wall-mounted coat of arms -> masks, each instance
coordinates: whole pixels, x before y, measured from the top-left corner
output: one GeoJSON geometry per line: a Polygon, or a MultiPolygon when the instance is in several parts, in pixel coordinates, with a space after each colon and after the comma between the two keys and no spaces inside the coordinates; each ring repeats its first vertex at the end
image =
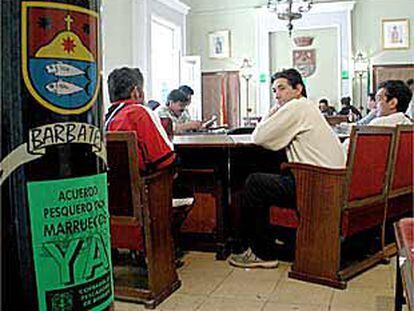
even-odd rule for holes
{"type": "Polygon", "coordinates": [[[315,73],[316,67],[316,50],[314,49],[302,49],[300,50],[293,50],[293,65],[301,74],[305,79],[315,73]]]}

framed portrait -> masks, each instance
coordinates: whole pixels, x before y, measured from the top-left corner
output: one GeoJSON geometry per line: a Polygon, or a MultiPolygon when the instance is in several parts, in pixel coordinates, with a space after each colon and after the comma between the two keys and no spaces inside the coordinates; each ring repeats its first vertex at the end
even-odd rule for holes
{"type": "Polygon", "coordinates": [[[209,34],[209,57],[212,58],[226,58],[230,57],[230,31],[228,30],[224,30],[222,31],[218,31],[210,33],[209,34]]]}
{"type": "Polygon", "coordinates": [[[382,23],[382,47],[384,50],[391,49],[409,49],[409,40],[410,36],[409,31],[409,19],[383,19],[381,25],[382,23]]]}

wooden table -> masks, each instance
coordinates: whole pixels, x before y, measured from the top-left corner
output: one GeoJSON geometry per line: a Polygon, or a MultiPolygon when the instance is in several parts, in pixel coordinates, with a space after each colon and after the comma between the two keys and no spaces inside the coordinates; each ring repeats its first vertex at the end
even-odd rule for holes
{"type": "Polygon", "coordinates": [[[174,136],[173,142],[182,164],[182,176],[185,183],[192,186],[196,201],[195,205],[182,229],[184,246],[191,249],[216,251],[217,259],[225,259],[229,253],[230,242],[234,240],[240,230],[240,202],[245,180],[250,173],[261,171],[275,173],[279,172],[280,164],[287,159],[284,151],[273,152],[253,144],[250,135],[202,134],[186,135],[174,136]]]}
{"type": "Polygon", "coordinates": [[[414,309],[414,232],[414,218],[404,218],[394,224],[395,235],[398,248],[397,259],[396,287],[395,310],[402,310],[402,305],[405,301],[408,307],[408,310],[413,311],[414,309]],[[403,292],[405,292],[405,298],[404,300],[403,292]]]}

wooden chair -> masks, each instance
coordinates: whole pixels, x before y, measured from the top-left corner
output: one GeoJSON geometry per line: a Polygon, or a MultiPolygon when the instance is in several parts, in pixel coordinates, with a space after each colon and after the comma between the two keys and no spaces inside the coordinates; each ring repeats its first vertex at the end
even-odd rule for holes
{"type": "Polygon", "coordinates": [[[394,218],[413,210],[413,189],[414,183],[413,168],[414,154],[413,156],[414,144],[414,126],[410,125],[399,125],[397,128],[395,148],[391,168],[391,175],[389,188],[388,201],[387,218],[394,218]]]}
{"type": "Polygon", "coordinates": [[[173,240],[171,234],[172,196],[172,173],[168,170],[160,171],[142,178],[139,173],[137,153],[137,144],[135,132],[110,132],[106,134],[108,156],[109,206],[111,218],[111,246],[115,249],[126,249],[141,252],[145,254],[148,269],[146,281],[141,284],[132,275],[134,269],[121,270],[114,266],[115,284],[115,298],[122,300],[144,303],[147,308],[153,308],[178,288],[181,284],[176,273],[173,240]]]}
{"type": "Polygon", "coordinates": [[[410,311],[414,310],[414,251],[413,253],[414,245],[414,218],[404,218],[395,223],[394,224],[394,228],[396,240],[398,247],[398,251],[396,261],[396,271],[395,294],[395,311],[402,311],[402,304],[406,304],[410,311]],[[405,298],[403,297],[405,292],[405,298]]]}
{"type": "Polygon", "coordinates": [[[382,228],[384,222],[387,188],[391,163],[391,157],[395,139],[395,129],[383,127],[354,127],[351,136],[346,169],[329,169],[306,164],[290,163],[282,165],[282,169],[290,169],[295,175],[297,196],[297,210],[273,206],[270,210],[270,224],[293,228],[297,228],[296,237],[295,260],[289,276],[294,278],[326,285],[342,289],[346,287],[346,280],[360,272],[374,265],[383,259],[383,254],[381,246],[377,252],[364,260],[359,261],[347,267],[340,263],[343,255],[343,241],[359,233],[376,227],[382,228]]]}
{"type": "Polygon", "coordinates": [[[411,216],[413,216],[414,210],[413,206],[414,198],[413,192],[414,188],[413,178],[414,180],[413,161],[414,157],[413,153],[414,143],[414,126],[410,125],[398,125],[396,132],[396,139],[394,151],[392,158],[391,171],[391,175],[388,188],[388,195],[386,215],[387,227],[386,235],[384,238],[384,253],[389,257],[394,256],[397,250],[396,245],[394,242],[394,234],[390,230],[392,223],[411,212],[411,216]]]}
{"type": "Polygon", "coordinates": [[[329,125],[334,126],[343,122],[348,122],[348,116],[344,115],[337,115],[333,116],[325,116],[325,118],[329,124],[329,125]]]}

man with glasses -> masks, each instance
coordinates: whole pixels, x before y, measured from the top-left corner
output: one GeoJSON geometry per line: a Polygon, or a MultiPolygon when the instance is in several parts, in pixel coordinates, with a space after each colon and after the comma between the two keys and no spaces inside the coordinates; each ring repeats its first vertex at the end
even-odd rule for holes
{"type": "MultiPolygon", "coordinates": [[[[406,115],[412,119],[414,119],[414,93],[411,99],[411,103],[410,101],[408,108],[406,112],[406,115]]],[[[411,78],[406,81],[406,83],[413,94],[414,92],[414,79],[411,78]]]]}
{"type": "MultiPolygon", "coordinates": [[[[412,97],[412,92],[404,82],[399,80],[388,80],[379,84],[377,92],[375,96],[375,108],[376,113],[375,118],[368,123],[368,126],[392,126],[408,124],[409,125],[413,124],[412,120],[408,117],[405,113],[412,97]]],[[[349,144],[349,139],[346,139],[342,145],[346,153],[348,152],[349,144]]]]}
{"type": "Polygon", "coordinates": [[[178,89],[173,89],[169,94],[167,98],[167,102],[165,106],[160,107],[157,111],[160,118],[170,118],[173,123],[173,131],[176,133],[180,133],[193,130],[198,130],[202,128],[202,124],[201,121],[197,121],[191,120],[191,117],[187,109],[188,104],[191,102],[191,94],[189,99],[185,93],[178,89]]]}
{"type": "Polygon", "coordinates": [[[404,82],[399,80],[388,80],[380,84],[375,98],[376,100],[376,105],[377,117],[369,123],[369,125],[392,126],[403,124],[412,124],[412,120],[407,116],[405,114],[412,96],[412,92],[404,82]]]}

